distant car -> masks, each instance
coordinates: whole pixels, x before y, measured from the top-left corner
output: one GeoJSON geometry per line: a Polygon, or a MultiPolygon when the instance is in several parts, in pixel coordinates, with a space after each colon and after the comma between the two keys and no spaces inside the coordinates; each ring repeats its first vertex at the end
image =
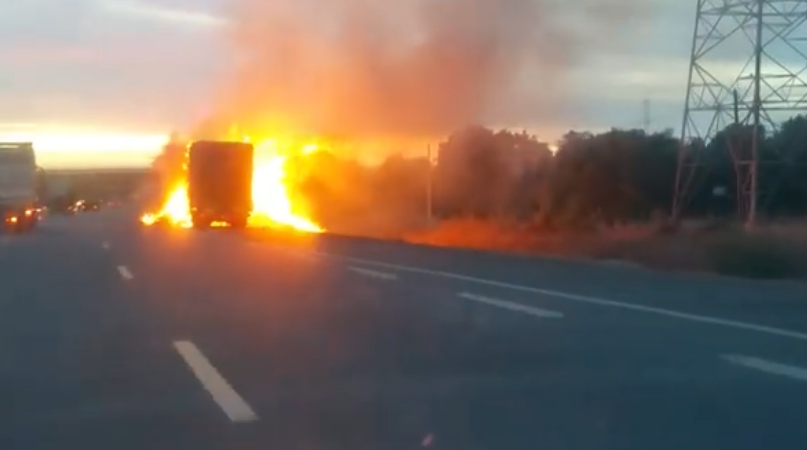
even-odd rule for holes
{"type": "Polygon", "coordinates": [[[83,200],[79,200],[74,203],[69,205],[67,209],[68,214],[74,214],[85,211],[85,201],[83,200]]]}

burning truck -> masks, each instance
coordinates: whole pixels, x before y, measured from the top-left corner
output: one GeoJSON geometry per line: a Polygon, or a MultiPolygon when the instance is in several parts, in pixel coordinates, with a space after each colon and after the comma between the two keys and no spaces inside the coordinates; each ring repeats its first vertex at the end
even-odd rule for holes
{"type": "Polygon", "coordinates": [[[141,215],[141,222],[146,225],[161,223],[184,228],[201,228],[227,226],[239,228],[246,227],[289,227],[301,231],[317,233],[325,230],[305,215],[291,194],[289,174],[296,157],[310,154],[318,150],[318,145],[268,138],[255,141],[248,137],[221,141],[207,140],[197,141],[185,146],[179,152],[176,141],[166,146],[161,164],[164,196],[155,210],[141,215]]]}

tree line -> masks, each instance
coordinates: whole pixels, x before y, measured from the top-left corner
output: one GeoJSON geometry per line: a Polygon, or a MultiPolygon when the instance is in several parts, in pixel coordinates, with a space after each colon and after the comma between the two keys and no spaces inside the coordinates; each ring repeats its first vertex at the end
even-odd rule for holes
{"type": "MultiPolygon", "coordinates": [[[[743,211],[747,165],[735,165],[733,160],[746,158],[752,146],[754,128],[736,125],[720,131],[710,142],[682,142],[670,131],[660,132],[614,129],[601,133],[569,131],[555,147],[526,133],[472,126],[456,131],[438,144],[436,165],[423,158],[408,158],[398,155],[391,156],[380,166],[371,168],[329,153],[320,153],[307,162],[297,190],[323,224],[348,217],[381,216],[399,220],[424,218],[429,207],[436,218],[447,219],[463,217],[520,219],[536,221],[547,227],[585,227],[668,218],[673,204],[680,151],[684,145],[685,169],[697,163],[698,167],[683,171],[682,185],[687,186],[681,210],[685,216],[735,216],[743,211]]],[[[758,178],[760,213],[774,217],[807,214],[807,117],[797,116],[787,121],[775,132],[760,131],[758,178]]]]}

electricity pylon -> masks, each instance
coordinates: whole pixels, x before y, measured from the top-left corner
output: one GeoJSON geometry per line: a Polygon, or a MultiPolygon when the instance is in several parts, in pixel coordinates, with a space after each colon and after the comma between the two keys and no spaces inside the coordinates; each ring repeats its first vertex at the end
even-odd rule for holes
{"type": "Polygon", "coordinates": [[[679,219],[686,208],[693,191],[699,188],[709,168],[702,158],[703,150],[689,144],[699,142],[707,144],[721,131],[733,124],[750,128],[753,135],[751,144],[728,142],[736,172],[738,203],[749,227],[756,223],[761,196],[774,194],[775,186],[761,187],[759,178],[760,146],[764,130],[769,133],[776,132],[781,122],[807,110],[807,0],[697,0],[694,31],[690,57],[690,63],[673,208],[673,219],[679,219]]]}

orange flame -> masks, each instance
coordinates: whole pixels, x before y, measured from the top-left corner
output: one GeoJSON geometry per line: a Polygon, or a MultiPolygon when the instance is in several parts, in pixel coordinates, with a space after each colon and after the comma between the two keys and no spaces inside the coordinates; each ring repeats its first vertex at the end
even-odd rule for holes
{"type": "MultiPolygon", "coordinates": [[[[281,147],[276,139],[267,139],[256,144],[252,186],[253,209],[249,222],[249,227],[288,226],[300,231],[316,233],[325,231],[322,227],[298,212],[290,194],[289,183],[289,173],[293,168],[288,155],[283,154],[281,147]]],[[[141,218],[141,222],[146,225],[152,225],[163,220],[174,226],[187,228],[192,226],[186,180],[182,180],[169,193],[163,205],[158,211],[144,214],[141,218]]],[[[299,154],[303,156],[317,151],[317,145],[310,144],[303,146],[299,154]]]]}
{"type": "Polygon", "coordinates": [[[192,226],[187,190],[184,184],[170,191],[170,194],[162,207],[157,213],[146,213],[141,218],[141,222],[147,225],[152,225],[162,220],[168,221],[171,225],[187,228],[192,226]]]}

